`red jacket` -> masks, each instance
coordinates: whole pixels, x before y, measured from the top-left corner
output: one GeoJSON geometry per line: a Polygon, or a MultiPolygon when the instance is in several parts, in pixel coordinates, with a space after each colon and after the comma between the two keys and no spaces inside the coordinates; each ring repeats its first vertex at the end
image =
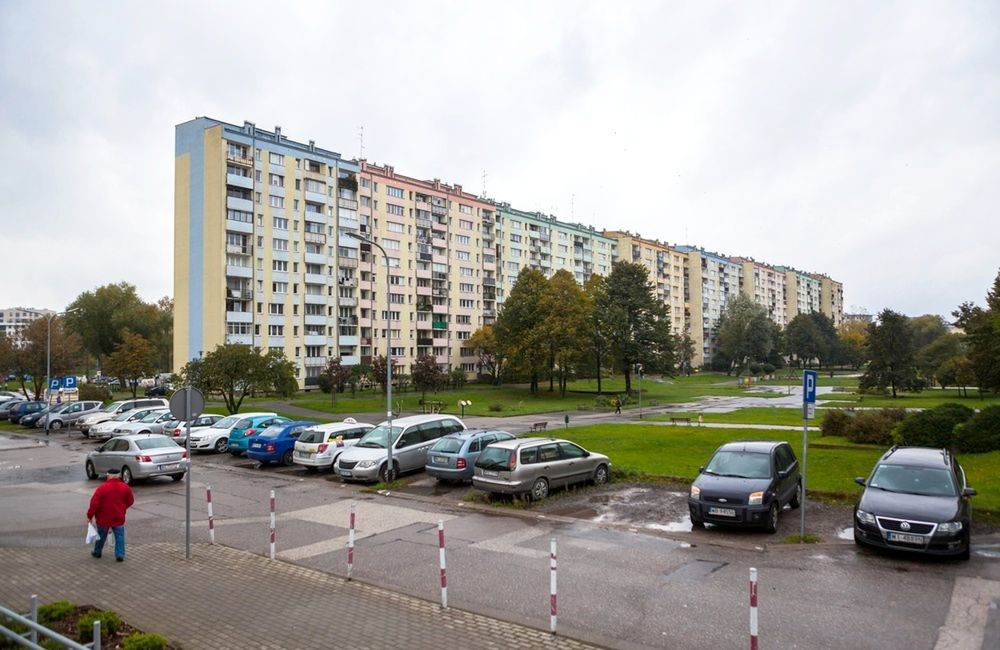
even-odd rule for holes
{"type": "Polygon", "coordinates": [[[110,478],[97,488],[92,496],[87,514],[88,520],[96,517],[96,525],[102,528],[115,527],[124,525],[126,511],[134,502],[134,497],[131,488],[118,478],[110,478]]]}

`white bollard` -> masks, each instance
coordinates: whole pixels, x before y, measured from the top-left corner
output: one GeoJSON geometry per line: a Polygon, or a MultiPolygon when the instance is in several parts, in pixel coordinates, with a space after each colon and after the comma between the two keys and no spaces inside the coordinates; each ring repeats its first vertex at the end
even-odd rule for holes
{"type": "Polygon", "coordinates": [[[550,543],[550,633],[556,634],[557,618],[557,556],[556,551],[557,547],[555,538],[551,538],[550,543]]]}
{"type": "Polygon", "coordinates": [[[209,535],[211,544],[215,545],[214,519],[213,512],[212,491],[210,486],[206,486],[207,498],[208,524],[209,535]]]}
{"type": "Polygon", "coordinates": [[[271,489],[270,494],[270,559],[275,560],[275,491],[271,489]]]}
{"type": "Polygon", "coordinates": [[[445,548],[445,541],[443,520],[439,520],[438,526],[439,548],[440,572],[441,594],[441,605],[443,609],[448,609],[447,596],[447,584],[446,571],[445,548]]]}
{"type": "Polygon", "coordinates": [[[349,582],[352,578],[355,540],[355,506],[353,503],[350,508],[347,562],[347,578],[349,582]]]}
{"type": "Polygon", "coordinates": [[[758,623],[757,600],[757,568],[750,568],[750,650],[757,650],[758,646],[758,623]]]}

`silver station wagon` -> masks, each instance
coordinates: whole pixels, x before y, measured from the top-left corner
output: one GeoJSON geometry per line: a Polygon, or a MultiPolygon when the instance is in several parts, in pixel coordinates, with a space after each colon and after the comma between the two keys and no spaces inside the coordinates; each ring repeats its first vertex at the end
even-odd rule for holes
{"type": "Polygon", "coordinates": [[[552,438],[524,438],[497,442],[486,447],[475,463],[475,472],[472,479],[474,488],[493,494],[528,494],[532,500],[544,499],[551,489],[589,481],[600,485],[608,480],[611,463],[607,456],[588,451],[573,442],[552,438]]]}

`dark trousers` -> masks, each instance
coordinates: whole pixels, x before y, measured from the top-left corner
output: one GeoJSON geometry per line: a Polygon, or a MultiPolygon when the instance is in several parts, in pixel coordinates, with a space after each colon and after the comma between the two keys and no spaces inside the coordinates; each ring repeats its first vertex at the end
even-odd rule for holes
{"type": "Polygon", "coordinates": [[[94,544],[93,554],[97,556],[101,555],[104,546],[107,540],[109,530],[113,531],[114,537],[115,558],[125,558],[125,525],[110,528],[104,527],[97,527],[98,537],[94,544]]]}

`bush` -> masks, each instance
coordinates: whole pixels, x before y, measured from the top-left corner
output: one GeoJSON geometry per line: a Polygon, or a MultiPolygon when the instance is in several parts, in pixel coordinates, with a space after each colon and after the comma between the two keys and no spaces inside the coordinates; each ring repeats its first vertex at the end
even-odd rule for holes
{"type": "Polygon", "coordinates": [[[888,446],[892,444],[894,428],[907,418],[907,414],[904,409],[894,408],[882,408],[884,409],[858,411],[848,424],[845,434],[849,441],[858,444],[870,444],[888,446]]]}
{"type": "Polygon", "coordinates": [[[853,411],[846,409],[833,409],[827,411],[820,425],[821,436],[846,436],[846,432],[853,418],[853,411]]]}
{"type": "Polygon", "coordinates": [[[499,412],[503,411],[504,407],[503,403],[491,403],[488,407],[489,412],[499,412]]]}
{"type": "Polygon", "coordinates": [[[326,393],[331,393],[334,387],[333,382],[328,374],[323,374],[317,375],[317,386],[321,392],[326,393]]]}
{"type": "Polygon", "coordinates": [[[37,608],[38,622],[44,625],[48,625],[54,622],[62,620],[74,612],[77,606],[69,601],[61,600],[37,608]]]}
{"type": "Polygon", "coordinates": [[[96,620],[100,620],[101,624],[101,632],[102,636],[114,634],[119,628],[121,623],[118,615],[112,611],[106,611],[94,610],[81,616],[77,624],[77,633],[82,642],[87,643],[93,641],[93,625],[96,620]]]}
{"type": "Polygon", "coordinates": [[[914,414],[899,424],[894,433],[895,442],[901,445],[940,448],[949,448],[955,446],[955,429],[956,425],[966,422],[974,415],[974,411],[964,405],[952,403],[948,403],[914,414]]]}
{"type": "Polygon", "coordinates": [[[108,386],[91,383],[78,384],[78,400],[98,400],[104,402],[110,401],[113,397],[111,390],[108,386]]]}
{"type": "Polygon", "coordinates": [[[955,427],[955,443],[960,451],[968,453],[983,453],[991,451],[1000,450],[1000,406],[989,406],[976,413],[967,421],[955,427]]]}
{"type": "Polygon", "coordinates": [[[123,650],[163,650],[167,647],[167,642],[166,638],[158,634],[137,632],[130,635],[123,640],[122,647],[123,650]]]}

